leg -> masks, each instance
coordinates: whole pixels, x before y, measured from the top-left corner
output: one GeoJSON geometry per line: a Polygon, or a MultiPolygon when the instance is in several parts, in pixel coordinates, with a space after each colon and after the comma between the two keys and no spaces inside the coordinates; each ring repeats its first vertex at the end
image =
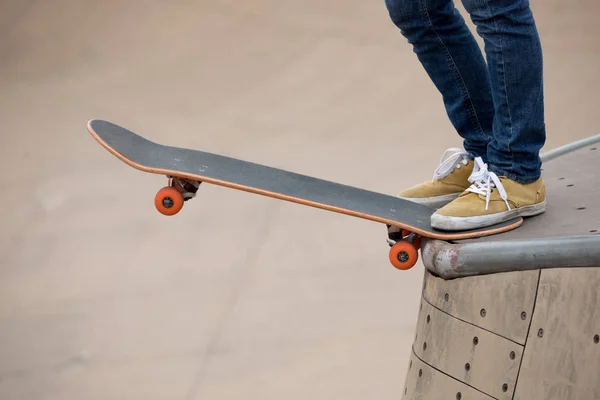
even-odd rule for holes
{"type": "Polygon", "coordinates": [[[386,5],[392,21],[400,30],[402,34],[412,45],[415,53],[442,96],[447,113],[453,125],[464,141],[464,149],[474,157],[478,156],[486,161],[488,143],[491,139],[494,109],[487,66],[477,43],[451,0],[386,0],[386,5]]]}
{"type": "Polygon", "coordinates": [[[490,226],[517,216],[533,216],[545,212],[546,202],[546,190],[541,174],[541,164],[539,152],[545,141],[541,46],[528,0],[463,0],[464,4],[484,41],[494,104],[493,138],[488,147],[488,166],[479,159],[475,159],[478,169],[471,177],[474,181],[464,194],[432,215],[431,222],[433,227],[440,229],[457,230],[490,226]]]}
{"type": "Polygon", "coordinates": [[[537,181],[541,174],[541,161],[538,154],[545,141],[546,135],[544,122],[542,48],[528,0],[462,0],[465,6],[484,41],[494,105],[493,136],[487,151],[487,161],[492,172],[523,184],[531,183],[537,181]]]}

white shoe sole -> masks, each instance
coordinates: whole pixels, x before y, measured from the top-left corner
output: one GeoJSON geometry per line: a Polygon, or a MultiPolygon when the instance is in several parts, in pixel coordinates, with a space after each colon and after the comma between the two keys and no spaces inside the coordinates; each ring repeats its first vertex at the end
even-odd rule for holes
{"type": "Polygon", "coordinates": [[[451,231],[467,230],[488,227],[508,220],[519,216],[524,217],[537,215],[545,212],[546,202],[545,199],[542,203],[526,206],[516,209],[509,210],[495,214],[469,217],[455,217],[433,214],[431,218],[431,226],[436,229],[451,231]]]}
{"type": "Polygon", "coordinates": [[[398,196],[399,198],[432,208],[434,209],[438,209],[442,207],[456,199],[461,193],[455,193],[457,194],[452,194],[434,197],[428,198],[410,198],[402,197],[398,196]]]}

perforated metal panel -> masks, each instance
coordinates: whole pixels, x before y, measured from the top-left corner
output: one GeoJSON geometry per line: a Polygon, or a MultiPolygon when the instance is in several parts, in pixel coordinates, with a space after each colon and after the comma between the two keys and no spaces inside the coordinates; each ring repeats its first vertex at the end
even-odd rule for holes
{"type": "MultiPolygon", "coordinates": [[[[461,399],[466,399],[467,388],[476,391],[468,396],[486,395],[496,399],[535,400],[561,400],[600,399],[600,268],[566,268],[490,275],[446,281],[433,277],[426,271],[423,295],[419,313],[411,363],[406,379],[407,398],[422,399],[455,398],[448,393],[461,393],[461,399]],[[519,296],[536,298],[524,346],[497,333],[492,329],[479,327],[458,316],[454,309],[463,310],[466,304],[473,304],[466,310],[476,310],[478,298],[492,305],[489,309],[481,307],[479,317],[486,319],[489,312],[502,314],[502,304],[519,304],[519,296]],[[450,303],[451,298],[445,296],[445,291],[463,294],[446,312],[429,303],[427,296],[439,304],[450,303]],[[531,294],[524,289],[514,291],[516,286],[529,280],[526,287],[531,288],[531,294]],[[421,375],[414,371],[415,359],[420,363],[421,375]],[[507,291],[505,298],[498,298],[497,293],[507,291]],[[533,277],[532,273],[541,274],[539,281],[533,277]],[[470,298],[468,293],[470,288],[474,291],[470,298]],[[485,317],[481,317],[481,311],[485,309],[485,317]]],[[[511,332],[509,320],[518,325],[522,322],[511,317],[496,325],[511,332]]],[[[475,312],[463,311],[467,317],[476,318],[475,312]]],[[[511,307],[507,305],[506,313],[511,313],[511,307]]]]}
{"type": "Polygon", "coordinates": [[[403,399],[408,400],[432,400],[447,399],[452,400],[456,399],[463,400],[493,400],[493,398],[467,385],[440,372],[423,362],[413,353],[410,358],[406,379],[406,385],[404,389],[403,399]]]}
{"type": "Polygon", "coordinates": [[[593,400],[600,399],[600,268],[587,268],[585,269],[566,269],[546,270],[542,272],[531,330],[527,340],[515,400],[593,400]]]}
{"type": "Polygon", "coordinates": [[[457,318],[493,332],[517,343],[524,344],[526,339],[534,303],[539,271],[527,271],[496,274],[492,277],[486,276],[478,276],[452,280],[445,280],[426,273],[425,278],[423,296],[431,304],[457,318]]]}
{"type": "Polygon", "coordinates": [[[460,320],[431,306],[428,302],[423,301],[420,310],[417,331],[413,351],[417,357],[429,365],[453,378],[497,399],[511,399],[514,391],[520,361],[522,353],[522,346],[493,333],[460,320]]]}

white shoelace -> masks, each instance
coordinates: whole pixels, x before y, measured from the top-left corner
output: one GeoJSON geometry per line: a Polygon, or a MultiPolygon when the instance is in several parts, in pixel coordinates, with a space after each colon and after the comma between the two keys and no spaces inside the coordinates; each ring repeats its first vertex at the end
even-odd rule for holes
{"type": "Polygon", "coordinates": [[[473,171],[469,178],[469,180],[472,184],[466,191],[482,195],[484,195],[486,199],[486,209],[487,211],[491,194],[493,188],[497,188],[501,198],[505,203],[509,211],[512,210],[507,200],[507,194],[498,176],[493,172],[488,171],[487,163],[483,163],[481,157],[476,157],[473,171]]]}
{"type": "Polygon", "coordinates": [[[467,153],[468,154],[465,150],[457,148],[451,148],[446,150],[442,156],[439,167],[435,171],[433,176],[432,181],[443,178],[449,175],[455,169],[460,169],[462,165],[468,165],[467,153]],[[451,153],[451,155],[446,158],[447,153],[451,153]]]}

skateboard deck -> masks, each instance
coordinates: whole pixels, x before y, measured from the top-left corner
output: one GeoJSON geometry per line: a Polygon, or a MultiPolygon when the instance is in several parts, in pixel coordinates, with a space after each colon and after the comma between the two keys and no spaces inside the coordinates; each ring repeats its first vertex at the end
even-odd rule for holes
{"type": "MultiPolygon", "coordinates": [[[[420,242],[420,237],[443,240],[455,240],[481,237],[509,231],[521,225],[524,220],[520,217],[486,228],[458,231],[444,231],[431,228],[430,217],[435,210],[391,195],[384,194],[229,157],[197,150],[174,147],[155,143],[124,128],[104,120],[90,120],[88,124],[88,131],[105,149],[133,168],[150,173],[168,176],[170,184],[155,196],[155,206],[163,213],[169,215],[168,209],[178,195],[174,189],[174,179],[218,185],[369,220],[385,224],[388,228],[388,235],[395,238],[390,243],[390,260],[397,268],[406,269],[412,267],[416,258],[415,243],[420,242]],[[407,263],[401,260],[408,257],[412,261],[407,263]]],[[[183,200],[177,198],[175,202],[176,214],[183,205],[183,200]]],[[[179,186],[177,192],[183,192],[179,186]]]]}

